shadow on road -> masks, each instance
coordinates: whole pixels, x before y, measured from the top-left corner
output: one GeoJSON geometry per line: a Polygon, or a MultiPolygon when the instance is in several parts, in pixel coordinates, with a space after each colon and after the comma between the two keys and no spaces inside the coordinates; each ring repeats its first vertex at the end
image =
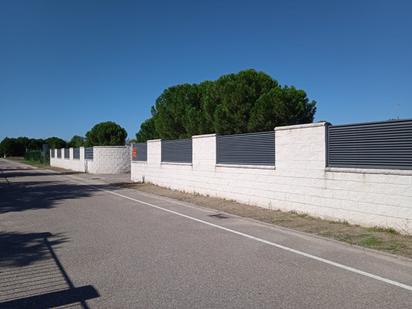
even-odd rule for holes
{"type": "Polygon", "coordinates": [[[19,181],[21,182],[0,183],[0,214],[10,212],[17,212],[36,209],[48,209],[54,207],[60,200],[77,199],[87,197],[100,189],[105,189],[112,188],[108,185],[95,185],[91,186],[79,184],[75,184],[66,182],[50,181],[19,181]]]}
{"type": "Polygon", "coordinates": [[[33,170],[33,168],[29,167],[23,167],[7,168],[1,167],[1,171],[8,171],[6,172],[15,171],[29,170],[33,170]]]}
{"type": "Polygon", "coordinates": [[[98,297],[100,296],[97,290],[91,285],[76,287],[70,278],[56,254],[53,247],[63,243],[68,240],[60,235],[53,236],[49,233],[29,233],[25,234],[17,233],[0,233],[0,308],[47,308],[61,306],[78,304],[83,308],[88,308],[86,300],[98,297]]]}
{"type": "MultiPolygon", "coordinates": [[[[28,266],[36,262],[49,258],[48,255],[49,251],[44,242],[52,234],[48,233],[24,233],[26,234],[18,233],[0,233],[0,267],[19,267],[28,266]]],[[[68,240],[60,235],[56,235],[52,240],[47,240],[50,246],[58,245],[63,243],[68,240]]]]}
{"type": "Polygon", "coordinates": [[[0,177],[13,178],[18,177],[22,177],[43,176],[48,176],[63,175],[67,175],[80,174],[80,172],[70,171],[55,172],[49,171],[38,171],[30,169],[18,169],[10,170],[2,169],[1,172],[0,177]]]}

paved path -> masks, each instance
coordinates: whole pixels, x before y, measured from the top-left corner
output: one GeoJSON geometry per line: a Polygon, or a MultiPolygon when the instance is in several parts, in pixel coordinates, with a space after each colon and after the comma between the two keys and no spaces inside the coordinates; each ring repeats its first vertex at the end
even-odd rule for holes
{"type": "Polygon", "coordinates": [[[23,165],[0,159],[0,307],[31,307],[76,306],[86,308],[412,308],[412,261],[357,248],[300,233],[293,232],[229,215],[220,215],[215,211],[176,201],[110,185],[106,179],[82,174],[60,174],[56,172],[28,168],[23,165]]]}

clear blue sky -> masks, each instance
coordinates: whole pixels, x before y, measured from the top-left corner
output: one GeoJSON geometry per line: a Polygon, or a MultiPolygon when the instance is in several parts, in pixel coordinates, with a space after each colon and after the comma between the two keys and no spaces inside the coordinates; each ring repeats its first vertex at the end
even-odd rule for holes
{"type": "Polygon", "coordinates": [[[161,1],[77,0],[58,1],[26,0],[0,0],[0,137],[22,135],[36,137],[58,136],[68,139],[75,134],[83,135],[98,121],[114,120],[128,130],[129,137],[133,138],[143,120],[149,117],[151,105],[166,87],[181,83],[195,83],[229,73],[251,68],[266,72],[281,83],[305,89],[310,98],[318,102],[317,120],[326,120],[336,124],[412,117],[412,1],[161,1]]]}

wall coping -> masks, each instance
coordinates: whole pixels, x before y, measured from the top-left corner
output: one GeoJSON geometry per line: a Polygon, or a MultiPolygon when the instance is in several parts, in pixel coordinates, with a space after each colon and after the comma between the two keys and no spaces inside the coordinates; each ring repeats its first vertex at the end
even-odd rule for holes
{"type": "Polygon", "coordinates": [[[231,168],[236,168],[255,169],[259,169],[272,170],[276,170],[276,167],[272,165],[249,165],[231,164],[216,164],[216,167],[231,168]]]}
{"type": "Polygon", "coordinates": [[[202,138],[215,137],[216,137],[217,134],[215,133],[213,133],[211,134],[195,135],[192,136],[192,139],[202,138]]]}
{"type": "Polygon", "coordinates": [[[346,168],[330,167],[326,167],[325,170],[327,172],[333,172],[348,173],[369,174],[393,175],[408,176],[412,176],[412,170],[406,170],[384,169],[376,169],[354,168],[346,168]]]}
{"type": "Polygon", "coordinates": [[[276,131],[288,130],[299,129],[309,128],[316,127],[323,127],[327,125],[327,122],[320,122],[316,123],[302,124],[297,125],[293,125],[276,127],[275,130],[276,131]]]}
{"type": "Polygon", "coordinates": [[[93,146],[93,148],[127,148],[130,146],[93,146]]]}
{"type": "Polygon", "coordinates": [[[178,162],[170,162],[165,161],[161,162],[161,165],[175,165],[186,166],[190,166],[194,165],[192,163],[178,162]]]}

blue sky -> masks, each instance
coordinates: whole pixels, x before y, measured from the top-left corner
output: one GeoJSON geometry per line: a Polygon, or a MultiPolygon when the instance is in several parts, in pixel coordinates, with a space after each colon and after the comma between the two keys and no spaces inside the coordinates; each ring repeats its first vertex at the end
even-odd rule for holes
{"type": "Polygon", "coordinates": [[[67,139],[76,134],[82,135],[98,121],[114,120],[128,130],[129,137],[133,138],[143,120],[150,116],[150,108],[164,88],[181,83],[195,83],[210,79],[215,79],[224,74],[252,68],[266,72],[283,84],[292,85],[305,90],[310,98],[318,102],[317,120],[326,120],[336,124],[412,117],[412,102],[410,98],[412,87],[412,1],[243,1],[129,1],[69,0],[65,1],[19,0],[1,0],[0,8],[0,137],[22,135],[36,137],[58,136],[67,139]]]}

